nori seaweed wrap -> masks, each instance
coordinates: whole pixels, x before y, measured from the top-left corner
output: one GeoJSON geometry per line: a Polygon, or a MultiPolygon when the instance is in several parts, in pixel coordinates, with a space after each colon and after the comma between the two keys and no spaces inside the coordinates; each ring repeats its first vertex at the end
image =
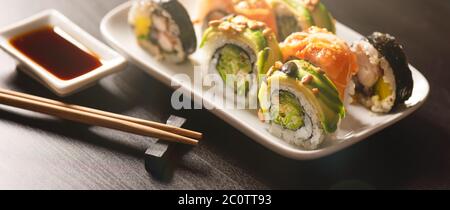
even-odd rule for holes
{"type": "Polygon", "coordinates": [[[397,43],[396,38],[390,35],[376,32],[362,40],[354,43],[352,49],[358,57],[358,62],[360,67],[359,72],[354,79],[356,86],[356,99],[374,112],[381,113],[388,113],[399,106],[403,104],[411,97],[414,85],[411,71],[405,54],[401,45],[397,43]]]}
{"type": "Polygon", "coordinates": [[[187,56],[195,52],[197,45],[195,31],[190,17],[188,13],[181,3],[176,0],[139,0],[134,2],[129,14],[129,23],[132,25],[139,44],[153,55],[159,59],[164,59],[169,61],[169,62],[180,63],[186,60],[187,56]]]}

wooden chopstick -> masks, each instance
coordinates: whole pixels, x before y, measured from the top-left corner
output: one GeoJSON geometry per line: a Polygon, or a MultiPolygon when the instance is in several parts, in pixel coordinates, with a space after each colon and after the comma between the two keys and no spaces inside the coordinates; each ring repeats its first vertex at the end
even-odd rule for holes
{"type": "Polygon", "coordinates": [[[8,94],[2,91],[0,94],[0,103],[6,105],[37,112],[81,123],[109,128],[135,134],[157,138],[173,142],[191,145],[198,145],[198,140],[172,133],[162,130],[128,121],[79,110],[68,107],[60,106],[49,103],[45,103],[42,101],[33,100],[15,95],[8,94]]]}
{"type": "Polygon", "coordinates": [[[27,99],[32,100],[63,107],[91,113],[127,121],[147,126],[166,131],[172,133],[191,138],[198,140],[201,140],[203,136],[202,133],[197,132],[164,124],[131,117],[108,112],[81,106],[63,103],[61,102],[45,98],[35,96],[27,94],[0,88],[0,93],[2,93],[27,99]]]}

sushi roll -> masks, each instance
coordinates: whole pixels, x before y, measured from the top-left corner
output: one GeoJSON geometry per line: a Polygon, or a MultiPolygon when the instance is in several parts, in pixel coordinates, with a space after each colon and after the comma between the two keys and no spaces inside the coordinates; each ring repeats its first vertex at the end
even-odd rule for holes
{"type": "Polygon", "coordinates": [[[209,26],[208,27],[209,22],[216,20],[219,20],[234,13],[233,4],[233,0],[201,0],[199,4],[199,15],[197,18],[199,21],[203,23],[203,29],[207,29],[209,26]]]}
{"type": "Polygon", "coordinates": [[[210,27],[205,31],[202,42],[200,47],[203,51],[205,57],[209,58],[209,73],[219,74],[226,86],[233,89],[237,96],[244,96],[257,102],[257,91],[260,77],[266,73],[275,62],[281,60],[281,54],[276,36],[264,23],[250,20],[243,16],[232,15],[221,20],[209,22],[210,27]]]}
{"type": "Polygon", "coordinates": [[[334,33],[336,32],[335,23],[334,19],[328,10],[325,5],[318,0],[268,0],[272,5],[274,11],[276,15],[279,39],[283,40],[293,33],[302,31],[307,29],[312,26],[317,26],[321,28],[325,28],[329,31],[334,33]]]}
{"type": "Polygon", "coordinates": [[[139,0],[134,2],[130,10],[128,19],[134,30],[134,32],[139,44],[147,51],[158,59],[164,59],[170,62],[176,63],[180,63],[186,60],[187,56],[193,53],[197,47],[195,31],[189,15],[183,5],[176,0],[139,0]]]}
{"type": "Polygon", "coordinates": [[[205,22],[213,20],[217,20],[229,14],[235,14],[245,16],[250,19],[263,22],[275,32],[279,40],[283,40],[292,33],[302,31],[312,26],[317,26],[328,30],[334,33],[336,31],[335,22],[332,16],[325,6],[318,0],[205,0],[200,5],[201,17],[199,18],[205,22]]]}
{"type": "Polygon", "coordinates": [[[324,71],[334,84],[336,86],[341,97],[346,103],[346,104],[351,102],[351,95],[353,95],[354,87],[352,80],[353,76],[358,72],[358,63],[355,55],[351,50],[349,45],[344,41],[325,29],[315,27],[311,27],[305,31],[292,34],[282,43],[280,45],[283,55],[285,61],[292,59],[302,59],[306,60],[324,71]]]}
{"type": "Polygon", "coordinates": [[[250,19],[266,23],[270,29],[271,28],[277,34],[276,18],[271,6],[266,0],[204,0],[200,5],[200,15],[200,19],[202,19],[204,23],[204,26],[211,21],[215,20],[219,20],[226,16],[233,14],[237,15],[241,15],[246,17],[250,19]]]}
{"type": "Polygon", "coordinates": [[[276,17],[271,5],[268,1],[264,0],[234,0],[234,6],[233,4],[234,13],[239,15],[243,15],[252,20],[263,22],[278,36],[278,30],[276,17]]]}
{"type": "Polygon", "coordinates": [[[376,32],[364,39],[353,43],[352,49],[357,56],[359,65],[359,71],[354,79],[356,86],[356,97],[359,102],[374,112],[379,113],[389,113],[395,108],[402,104],[411,97],[414,85],[411,71],[405,54],[401,45],[397,43],[395,37],[387,34],[376,32]]]}
{"type": "Polygon", "coordinates": [[[275,136],[280,138],[291,144],[307,150],[315,150],[321,145],[326,137],[337,130],[339,122],[345,115],[345,110],[336,88],[326,75],[322,74],[319,68],[314,66],[308,62],[303,60],[293,60],[283,64],[277,64],[269,72],[266,79],[262,84],[258,95],[260,106],[259,118],[269,125],[268,131],[275,136]]]}

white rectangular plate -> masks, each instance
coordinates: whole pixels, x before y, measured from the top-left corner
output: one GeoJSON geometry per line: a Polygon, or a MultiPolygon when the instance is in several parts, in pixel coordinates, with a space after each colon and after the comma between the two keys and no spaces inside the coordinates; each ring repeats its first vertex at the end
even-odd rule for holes
{"type": "MultiPolygon", "coordinates": [[[[377,115],[360,106],[352,106],[348,107],[348,114],[341,124],[339,129],[333,137],[329,137],[320,149],[312,151],[306,151],[286,143],[282,140],[271,135],[266,129],[266,125],[259,121],[254,111],[223,109],[215,109],[210,111],[227,122],[256,141],[269,149],[286,157],[299,160],[309,160],[324,157],[346,148],[361,141],[395,123],[406,117],[418,109],[425,101],[429,93],[429,84],[425,78],[421,73],[411,66],[414,80],[415,87],[411,98],[406,104],[408,107],[396,113],[385,115],[377,115]]],[[[107,42],[116,49],[123,54],[133,63],[144,70],[152,76],[170,86],[174,75],[186,74],[194,79],[194,68],[192,64],[188,62],[182,65],[169,64],[156,60],[140,47],[138,45],[136,41],[131,28],[127,22],[127,14],[131,3],[126,3],[119,6],[106,15],[101,24],[101,31],[107,42]]],[[[337,35],[349,42],[363,38],[360,34],[337,22],[337,35]]],[[[192,84],[179,84],[185,89],[192,93],[195,99],[202,99],[201,91],[193,88],[192,84]]],[[[190,12],[194,15],[196,10],[193,7],[197,1],[187,1],[188,3],[182,1],[190,12]]],[[[213,102],[203,97],[204,103],[210,107],[221,107],[213,102]]]]}

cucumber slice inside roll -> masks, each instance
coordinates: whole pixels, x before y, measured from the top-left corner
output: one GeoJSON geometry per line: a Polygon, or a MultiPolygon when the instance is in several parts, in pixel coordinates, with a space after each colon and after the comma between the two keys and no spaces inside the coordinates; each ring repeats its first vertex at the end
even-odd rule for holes
{"type": "Polygon", "coordinates": [[[249,90],[251,81],[249,75],[252,73],[253,65],[251,62],[250,58],[244,50],[238,46],[230,44],[227,44],[216,52],[217,62],[216,68],[218,72],[223,80],[228,86],[233,88],[238,95],[246,95],[249,90]]]}
{"type": "Polygon", "coordinates": [[[275,123],[282,126],[284,128],[295,131],[301,128],[304,124],[303,120],[304,116],[303,109],[300,103],[294,94],[286,91],[280,91],[275,100],[279,103],[275,103],[271,110],[271,116],[274,122],[275,123]]]}

